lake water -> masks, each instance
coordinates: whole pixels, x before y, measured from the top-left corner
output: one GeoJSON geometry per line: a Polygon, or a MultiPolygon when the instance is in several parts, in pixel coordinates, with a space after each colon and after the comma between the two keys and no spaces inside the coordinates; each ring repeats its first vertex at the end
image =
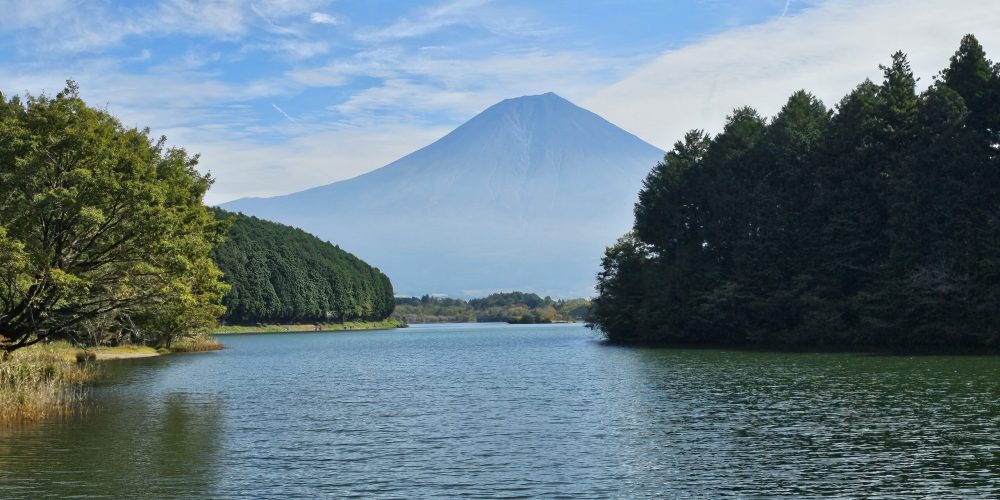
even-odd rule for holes
{"type": "Polygon", "coordinates": [[[0,497],[89,496],[138,497],[259,497],[263,498],[483,496],[616,497],[795,495],[997,497],[1000,493],[1000,357],[900,357],[841,354],[792,354],[609,347],[582,326],[445,325],[376,332],[239,335],[223,337],[224,351],[107,363],[108,381],[94,389],[92,407],[79,418],[0,430],[0,497]]]}

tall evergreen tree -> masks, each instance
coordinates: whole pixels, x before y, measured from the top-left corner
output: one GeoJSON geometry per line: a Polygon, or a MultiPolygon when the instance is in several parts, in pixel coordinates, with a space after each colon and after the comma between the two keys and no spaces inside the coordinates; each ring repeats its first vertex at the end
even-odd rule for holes
{"type": "Polygon", "coordinates": [[[831,111],[805,91],[796,92],[769,123],[745,107],[731,114],[721,134],[711,138],[698,131],[689,133],[649,175],[639,195],[634,231],[607,250],[592,313],[593,323],[615,341],[755,345],[820,345],[902,347],[1000,347],[1000,146],[997,137],[997,71],[973,36],[966,37],[937,82],[921,94],[905,53],[893,53],[881,83],[863,82],[831,111]]]}

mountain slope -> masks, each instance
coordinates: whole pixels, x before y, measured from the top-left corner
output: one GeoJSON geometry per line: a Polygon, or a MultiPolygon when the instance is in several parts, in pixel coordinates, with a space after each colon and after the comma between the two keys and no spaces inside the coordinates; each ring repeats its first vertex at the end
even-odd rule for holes
{"type": "Polygon", "coordinates": [[[493,106],[434,143],[375,171],[351,179],[284,196],[235,200],[222,207],[296,226],[335,242],[381,267],[392,279],[398,292],[416,294],[430,292],[457,295],[477,295],[498,290],[522,289],[560,296],[590,293],[603,248],[630,226],[632,208],[643,177],[662,156],[662,151],[552,93],[506,100],[493,106]]]}

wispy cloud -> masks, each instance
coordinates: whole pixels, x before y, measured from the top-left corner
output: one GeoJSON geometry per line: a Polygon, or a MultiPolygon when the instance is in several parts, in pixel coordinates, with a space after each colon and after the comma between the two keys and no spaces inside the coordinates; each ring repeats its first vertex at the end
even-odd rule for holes
{"type": "Polygon", "coordinates": [[[284,55],[288,59],[295,61],[310,59],[328,53],[330,49],[330,45],[323,41],[315,41],[303,40],[295,38],[279,38],[263,40],[258,42],[243,44],[242,51],[247,53],[258,51],[275,53],[284,55]]]}
{"type": "Polygon", "coordinates": [[[274,33],[289,35],[300,36],[300,32],[277,24],[260,10],[254,3],[250,3],[250,8],[253,12],[255,14],[266,23],[268,30],[274,33]]]}
{"type": "Polygon", "coordinates": [[[415,119],[423,114],[442,115],[455,120],[464,119],[492,104],[507,97],[556,91],[568,98],[582,98],[611,83],[639,62],[631,58],[605,57],[570,52],[528,51],[501,52],[489,57],[472,58],[450,49],[408,51],[400,49],[383,49],[356,54],[352,57],[334,61],[323,67],[291,71],[288,76],[297,83],[308,87],[345,85],[354,78],[378,79],[378,83],[353,93],[340,102],[328,108],[354,123],[369,123],[379,116],[391,115],[396,119],[415,119]]]}
{"type": "Polygon", "coordinates": [[[326,13],[320,12],[314,12],[310,14],[310,23],[316,24],[333,25],[340,24],[340,20],[336,17],[326,13]]]}
{"type": "Polygon", "coordinates": [[[480,18],[479,9],[488,4],[493,0],[452,0],[432,8],[422,10],[418,15],[401,19],[386,27],[367,32],[362,32],[359,37],[366,40],[373,41],[388,39],[397,39],[414,37],[426,35],[442,28],[459,24],[471,24],[480,18]]]}
{"type": "Polygon", "coordinates": [[[122,44],[128,37],[162,36],[172,34],[198,35],[220,40],[238,40],[253,32],[255,19],[259,27],[273,34],[291,36],[303,36],[294,25],[308,22],[309,13],[329,4],[329,0],[258,0],[251,2],[244,0],[161,0],[150,6],[137,3],[125,3],[112,8],[111,4],[103,2],[75,2],[67,0],[16,0],[5,8],[5,15],[0,20],[0,31],[26,33],[24,49],[77,53],[102,50],[122,44]]]}
{"type": "Polygon", "coordinates": [[[279,144],[262,144],[254,140],[233,138],[217,130],[188,131],[176,137],[203,155],[199,168],[212,173],[217,180],[206,200],[211,205],[246,196],[273,196],[320,185],[356,176],[386,164],[432,142],[446,133],[448,128],[395,124],[387,124],[382,126],[346,127],[329,130],[311,131],[298,135],[288,142],[279,144]]]}
{"type": "Polygon", "coordinates": [[[499,36],[538,36],[550,33],[553,29],[543,27],[532,20],[530,16],[519,13],[516,8],[509,5],[497,6],[493,0],[451,0],[422,10],[411,16],[404,17],[389,25],[381,28],[362,30],[356,35],[360,41],[374,42],[422,37],[453,26],[464,26],[481,28],[499,36]]]}
{"type": "Polygon", "coordinates": [[[295,123],[297,123],[297,121],[276,104],[271,102],[271,106],[289,121],[295,123]]]}
{"type": "Polygon", "coordinates": [[[766,115],[775,114],[791,93],[806,88],[831,106],[864,79],[882,80],[877,65],[885,62],[896,49],[908,52],[914,70],[926,86],[937,71],[945,67],[964,33],[976,33],[990,54],[1000,54],[1000,12],[994,0],[967,0],[943,2],[932,0],[884,0],[876,2],[856,0],[830,0],[810,7],[801,13],[750,27],[734,29],[664,54],[633,74],[584,101],[591,109],[660,147],[668,148],[688,130],[696,127],[718,132],[726,115],[736,107],[750,104],[766,115]]]}

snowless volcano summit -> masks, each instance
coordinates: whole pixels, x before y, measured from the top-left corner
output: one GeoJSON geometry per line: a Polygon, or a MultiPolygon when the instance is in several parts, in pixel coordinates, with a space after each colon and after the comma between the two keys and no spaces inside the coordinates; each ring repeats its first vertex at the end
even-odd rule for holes
{"type": "Polygon", "coordinates": [[[591,295],[602,251],[630,228],[633,207],[643,178],[663,155],[662,151],[592,113],[552,93],[504,100],[480,113],[439,140],[392,163],[358,177],[283,196],[241,199],[221,205],[227,209],[299,227],[350,251],[378,267],[391,278],[397,294],[445,293],[454,296],[473,296],[504,290],[523,290],[560,297],[591,295]]]}

